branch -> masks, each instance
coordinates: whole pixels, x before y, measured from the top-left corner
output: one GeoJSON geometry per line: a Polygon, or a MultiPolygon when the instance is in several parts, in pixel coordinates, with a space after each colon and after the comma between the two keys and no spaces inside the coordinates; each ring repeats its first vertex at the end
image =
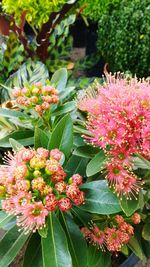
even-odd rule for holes
{"type": "Polygon", "coordinates": [[[45,62],[47,58],[47,51],[49,44],[49,38],[51,34],[55,28],[66,14],[73,6],[75,4],[80,0],[77,0],[77,1],[71,4],[65,4],[60,12],[54,12],[51,14],[49,19],[47,23],[43,24],[41,31],[37,37],[37,42],[39,45],[39,47],[37,49],[37,54],[42,61],[45,62]]]}

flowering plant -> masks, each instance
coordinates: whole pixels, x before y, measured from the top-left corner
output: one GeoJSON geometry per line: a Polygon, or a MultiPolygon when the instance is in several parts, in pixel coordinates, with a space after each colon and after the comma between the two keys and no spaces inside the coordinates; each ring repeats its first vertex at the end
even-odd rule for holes
{"type": "Polygon", "coordinates": [[[0,112],[6,118],[10,114],[16,114],[18,122],[24,124],[24,138],[18,138],[16,131],[6,136],[3,140],[13,150],[5,154],[3,163],[0,168],[0,192],[2,209],[0,213],[0,227],[4,228],[7,232],[0,242],[1,257],[0,262],[0,267],[7,267],[12,261],[22,247],[25,249],[23,266],[64,267],[92,267],[101,266],[103,261],[105,267],[110,266],[111,257],[122,253],[127,256],[132,250],[140,259],[146,254],[150,238],[149,229],[149,177],[150,164],[149,123],[150,117],[149,104],[150,90],[149,81],[113,77],[109,76],[102,86],[94,82],[92,87],[88,89],[78,96],[76,103],[71,98],[70,93],[75,88],[67,89],[67,81],[66,70],[58,70],[49,82],[28,84],[20,88],[11,89],[10,95],[17,105],[18,111],[7,110],[2,108],[0,112]],[[32,140],[26,135],[28,131],[32,132],[32,140]],[[26,130],[27,121],[31,130],[26,130]]]}

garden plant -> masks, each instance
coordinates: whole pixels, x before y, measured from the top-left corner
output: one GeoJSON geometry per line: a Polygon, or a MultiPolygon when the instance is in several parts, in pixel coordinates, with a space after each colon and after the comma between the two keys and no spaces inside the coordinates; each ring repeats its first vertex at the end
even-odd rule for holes
{"type": "MultiPolygon", "coordinates": [[[[0,236],[0,267],[11,267],[17,256],[21,258],[21,267],[119,267],[124,260],[134,254],[140,259],[150,258],[150,78],[139,78],[120,72],[113,74],[105,72],[105,76],[100,79],[96,79],[84,89],[77,85],[77,79],[72,79],[70,71],[58,63],[56,71],[51,57],[69,34],[69,26],[76,20],[76,14],[72,14],[70,10],[76,1],[46,1],[45,6],[43,1],[27,1],[18,1],[15,6],[14,1],[2,0],[2,7],[9,15],[9,21],[13,21],[12,30],[7,38],[7,44],[2,44],[0,65],[1,75],[0,79],[1,93],[0,122],[0,227],[4,234],[0,236]],[[24,30],[26,21],[32,27],[34,34],[33,38],[30,42],[24,30]]],[[[107,17],[111,9],[113,19],[114,14],[119,14],[123,19],[122,10],[130,13],[128,9],[119,10],[122,1],[113,1],[113,5],[106,1],[99,24],[107,17]]],[[[140,60],[139,64],[135,66],[138,76],[148,76],[144,69],[147,63],[143,66],[140,60]]],[[[138,11],[143,1],[134,0],[138,11]]],[[[127,70],[119,64],[117,70],[127,70]]],[[[127,64],[128,68],[132,71],[132,64],[127,64]]],[[[113,43],[110,31],[110,40],[105,40],[113,43]]],[[[147,31],[141,39],[148,35],[147,31]]],[[[99,32],[106,29],[100,28],[99,32]]]]}

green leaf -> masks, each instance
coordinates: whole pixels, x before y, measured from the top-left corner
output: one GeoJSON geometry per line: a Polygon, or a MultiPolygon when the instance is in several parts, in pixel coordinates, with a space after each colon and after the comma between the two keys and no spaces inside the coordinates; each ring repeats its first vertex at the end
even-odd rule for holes
{"type": "Polygon", "coordinates": [[[64,232],[55,214],[51,212],[49,216],[48,229],[48,234],[47,238],[42,238],[42,246],[43,266],[45,267],[68,267],[72,267],[71,257],[69,252],[68,247],[67,240],[64,232]]]}
{"type": "Polygon", "coordinates": [[[111,252],[110,254],[107,250],[107,252],[99,251],[100,257],[99,262],[97,267],[101,267],[101,266],[105,267],[109,267],[111,264],[111,252]]]}
{"type": "Polygon", "coordinates": [[[81,207],[73,206],[71,210],[74,215],[80,220],[80,223],[81,221],[83,225],[86,224],[90,223],[88,222],[92,220],[92,214],[88,213],[85,211],[81,209],[79,208],[81,207]]]}
{"type": "Polygon", "coordinates": [[[35,129],[34,136],[34,146],[36,150],[38,147],[48,148],[47,147],[49,139],[47,135],[44,131],[39,128],[36,127],[35,129]]]}
{"type": "Polygon", "coordinates": [[[142,236],[145,240],[150,241],[150,223],[146,223],[143,228],[142,232],[142,236]]]}
{"type": "Polygon", "coordinates": [[[106,190],[107,191],[108,190],[108,186],[106,180],[100,180],[96,181],[85,183],[79,187],[82,189],[82,188],[85,189],[83,188],[88,189],[95,189],[106,190]]]}
{"type": "Polygon", "coordinates": [[[64,230],[65,230],[68,241],[69,248],[72,259],[73,267],[86,267],[87,265],[87,247],[85,239],[83,237],[79,228],[74,222],[72,218],[67,214],[61,213],[61,215],[63,222],[64,230]]]}
{"type": "Polygon", "coordinates": [[[121,252],[125,255],[128,256],[129,254],[129,250],[127,245],[123,245],[121,248],[121,252]]]}
{"type": "Polygon", "coordinates": [[[60,95],[60,100],[65,100],[65,99],[70,97],[73,93],[75,91],[75,87],[73,86],[69,86],[71,87],[66,87],[64,91],[61,91],[59,97],[60,95]]]}
{"type": "Polygon", "coordinates": [[[77,148],[73,151],[73,154],[80,157],[91,158],[92,158],[96,155],[94,154],[97,154],[99,150],[99,148],[95,148],[90,146],[84,145],[86,146],[81,146],[77,148]]]}
{"type": "Polygon", "coordinates": [[[9,109],[0,108],[0,116],[6,117],[9,118],[13,118],[20,117],[24,114],[22,112],[9,109]]]}
{"type": "Polygon", "coordinates": [[[27,240],[29,236],[29,233],[28,235],[26,234],[25,236],[24,232],[18,232],[18,228],[19,227],[15,226],[13,228],[9,230],[1,240],[0,243],[0,265],[1,267],[5,267],[9,266],[9,265],[13,260],[16,256],[27,240]]]}
{"type": "Polygon", "coordinates": [[[14,152],[16,152],[20,150],[20,149],[24,147],[23,145],[22,145],[14,139],[12,138],[10,138],[9,141],[12,148],[14,152]]]}
{"type": "Polygon", "coordinates": [[[80,175],[84,176],[85,174],[86,167],[88,162],[88,159],[79,157],[72,155],[68,161],[65,167],[65,171],[67,172],[68,176],[71,176],[76,173],[80,173],[80,175]]]}
{"type": "Polygon", "coordinates": [[[128,198],[124,196],[123,195],[121,200],[120,198],[120,205],[123,211],[126,215],[127,216],[131,216],[139,207],[139,202],[138,200],[134,198],[132,200],[126,199],[128,198]]]}
{"type": "Polygon", "coordinates": [[[41,240],[39,235],[37,234],[33,234],[29,241],[27,248],[25,252],[24,260],[23,265],[23,267],[43,267],[42,258],[42,257],[41,240]]]}
{"type": "Polygon", "coordinates": [[[92,213],[103,214],[111,214],[122,211],[120,206],[117,198],[108,188],[104,189],[105,188],[95,189],[88,189],[82,188],[82,189],[85,193],[85,204],[79,207],[82,209],[92,213]]]}
{"type": "Polygon", "coordinates": [[[150,162],[140,155],[138,156],[140,157],[135,157],[133,162],[134,164],[134,169],[139,169],[137,168],[144,169],[150,169],[150,162]]]}
{"type": "MultiPolygon", "coordinates": [[[[91,244],[88,248],[87,253],[88,251],[88,267],[93,267],[97,266],[98,262],[100,258],[100,250],[98,250],[96,246],[91,246],[91,244]]],[[[102,265],[102,266],[106,267],[103,265],[102,265]]]]}
{"type": "MultiPolygon", "coordinates": [[[[41,62],[40,61],[34,62],[30,60],[27,61],[27,62],[22,65],[21,66],[18,71],[11,75],[8,80],[7,80],[5,85],[10,88],[19,87],[19,88],[23,88],[28,81],[31,84],[38,82],[40,82],[43,84],[45,84],[46,80],[50,78],[49,77],[48,71],[45,65],[41,62]]],[[[2,102],[4,102],[6,100],[11,98],[10,96],[10,92],[6,91],[7,90],[2,90],[2,102]]]]}
{"type": "Polygon", "coordinates": [[[19,130],[21,131],[16,131],[12,133],[11,133],[3,138],[1,139],[0,140],[0,147],[11,147],[11,145],[9,141],[10,139],[14,139],[20,141],[18,142],[24,146],[28,146],[33,144],[34,143],[33,132],[34,131],[26,130],[19,130]]]}
{"type": "Polygon", "coordinates": [[[59,106],[52,114],[52,116],[58,116],[62,115],[66,113],[73,112],[71,111],[75,110],[75,101],[71,101],[66,103],[62,106],[59,106]]]}
{"type": "Polygon", "coordinates": [[[41,228],[43,229],[38,229],[38,232],[41,237],[46,238],[48,233],[48,227],[47,226],[45,227],[41,228]]]}
{"type": "Polygon", "coordinates": [[[96,174],[101,171],[104,167],[104,165],[107,159],[102,149],[89,163],[87,166],[86,173],[88,177],[91,176],[95,175],[96,174]]]}
{"type": "Polygon", "coordinates": [[[13,215],[9,215],[6,213],[2,211],[0,211],[0,228],[4,228],[2,227],[5,226],[13,217],[13,215]]]}
{"type": "Polygon", "coordinates": [[[129,240],[128,246],[134,253],[134,254],[142,260],[144,255],[143,256],[143,252],[139,243],[137,239],[133,236],[132,238],[131,236],[130,242],[129,240]]]}
{"type": "Polygon", "coordinates": [[[66,68],[62,68],[62,69],[57,70],[53,75],[51,79],[51,83],[54,84],[59,91],[63,91],[65,88],[67,83],[68,73],[67,75],[67,70],[66,68]]]}
{"type": "Polygon", "coordinates": [[[61,119],[55,127],[52,133],[50,141],[48,145],[48,149],[58,148],[59,149],[64,153],[67,158],[70,154],[73,144],[73,123],[71,118],[69,114],[67,114],[61,119]]]}

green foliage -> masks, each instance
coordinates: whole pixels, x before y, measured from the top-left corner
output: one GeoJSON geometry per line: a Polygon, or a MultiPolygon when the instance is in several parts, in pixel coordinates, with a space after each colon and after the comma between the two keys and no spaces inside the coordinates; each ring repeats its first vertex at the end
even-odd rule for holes
{"type": "Polygon", "coordinates": [[[1,75],[0,81],[3,82],[10,74],[18,69],[20,65],[23,61],[25,57],[23,53],[24,51],[23,45],[18,41],[18,39],[17,35],[13,32],[11,32],[6,42],[6,44],[2,44],[4,45],[0,47],[0,77],[1,75]]]}
{"type": "Polygon", "coordinates": [[[48,225],[49,229],[47,238],[42,238],[41,243],[43,244],[42,245],[43,267],[51,267],[49,266],[58,267],[67,267],[65,266],[71,267],[72,265],[71,257],[69,252],[66,235],[65,234],[55,214],[51,212],[49,216],[48,225]]]}
{"type": "Polygon", "coordinates": [[[113,72],[120,71],[125,71],[129,70],[133,74],[135,74],[139,77],[147,77],[150,72],[149,57],[150,59],[150,15],[149,17],[150,4],[149,0],[122,0],[117,8],[112,10],[111,14],[106,14],[102,15],[99,19],[98,32],[98,39],[97,46],[99,51],[109,65],[109,69],[113,72]]]}
{"type": "Polygon", "coordinates": [[[69,35],[69,28],[75,21],[76,17],[77,16],[72,14],[60,22],[61,23],[57,25],[54,30],[50,36],[49,41],[48,54],[48,58],[46,61],[46,65],[49,71],[53,73],[55,71],[58,69],[58,65],[61,69],[61,67],[68,67],[69,65],[70,53],[72,49],[73,45],[73,40],[72,36],[69,35]]]}
{"type": "Polygon", "coordinates": [[[102,149],[98,154],[96,154],[94,158],[91,160],[87,166],[86,173],[88,177],[91,176],[92,176],[98,173],[105,167],[104,165],[107,159],[102,149]]]}
{"type": "Polygon", "coordinates": [[[82,8],[82,5],[84,9],[82,14],[88,18],[89,18],[93,21],[98,21],[102,15],[106,13],[113,8],[118,5],[118,3],[122,0],[90,0],[84,1],[86,0],[80,0],[79,3],[82,8]]]}
{"type": "Polygon", "coordinates": [[[132,237],[130,240],[128,245],[130,249],[134,252],[135,255],[141,259],[145,258],[144,257],[142,249],[140,245],[140,244],[136,238],[137,237],[132,237]]]}
{"type": "Polygon", "coordinates": [[[42,25],[42,24],[47,22],[51,13],[60,10],[60,8],[68,1],[64,0],[47,0],[41,1],[43,0],[38,1],[34,0],[27,0],[29,1],[19,0],[3,0],[2,3],[3,10],[9,14],[14,14],[17,24],[20,24],[21,20],[21,15],[24,11],[26,13],[25,17],[26,17],[27,22],[33,26],[40,28],[42,25]]]}
{"type": "Polygon", "coordinates": [[[24,232],[19,233],[18,230],[17,226],[14,226],[12,229],[8,230],[4,236],[0,241],[0,265],[1,267],[5,267],[9,266],[9,265],[12,261],[23,246],[29,237],[29,234],[26,234],[25,236],[24,232]]]}
{"type": "Polygon", "coordinates": [[[36,267],[34,266],[39,267],[43,267],[42,260],[42,255],[41,240],[40,236],[38,234],[34,234],[30,239],[26,250],[25,252],[23,264],[23,267],[36,267]]]}
{"type": "Polygon", "coordinates": [[[44,84],[49,77],[48,71],[45,65],[39,61],[35,62],[28,60],[27,62],[22,65],[21,66],[18,70],[18,71],[12,74],[7,80],[1,94],[1,102],[3,102],[11,98],[11,91],[14,87],[17,87],[22,88],[28,82],[31,84],[35,83],[40,81],[40,82],[44,84]],[[6,90],[5,86],[9,88],[11,90],[6,90]]]}
{"type": "Polygon", "coordinates": [[[139,207],[139,200],[137,199],[133,199],[131,200],[127,199],[124,195],[120,201],[120,204],[123,211],[126,215],[127,216],[131,216],[139,207]]]}
{"type": "Polygon", "coordinates": [[[51,136],[50,141],[48,145],[48,149],[52,149],[57,148],[61,150],[65,155],[67,157],[69,156],[72,148],[73,142],[73,125],[72,120],[69,114],[68,114],[64,116],[56,126],[53,131],[51,136]]]}
{"type": "Polygon", "coordinates": [[[82,189],[85,193],[85,204],[81,206],[81,209],[92,213],[103,214],[111,214],[116,213],[121,211],[121,207],[120,206],[117,198],[108,188],[107,186],[104,190],[104,188],[97,187],[97,189],[89,189],[90,183],[87,183],[88,187],[89,188],[86,188],[86,184],[82,189]]]}

